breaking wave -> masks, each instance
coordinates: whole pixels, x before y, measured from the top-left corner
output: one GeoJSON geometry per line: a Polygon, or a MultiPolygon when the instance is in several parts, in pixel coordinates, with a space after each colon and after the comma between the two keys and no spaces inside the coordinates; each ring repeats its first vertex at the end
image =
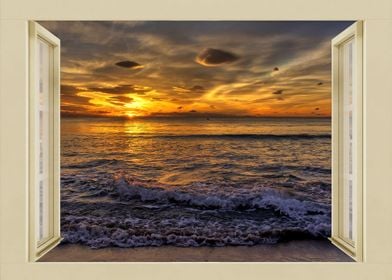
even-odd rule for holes
{"type": "Polygon", "coordinates": [[[179,246],[213,246],[270,244],[284,240],[308,238],[322,238],[329,235],[330,227],[330,208],[328,204],[306,200],[298,196],[294,197],[270,188],[258,185],[244,187],[195,184],[184,187],[155,186],[148,182],[139,181],[121,176],[117,176],[111,184],[105,183],[109,187],[104,194],[112,199],[105,202],[76,203],[72,202],[65,203],[66,209],[73,209],[63,219],[62,228],[64,236],[66,242],[86,244],[93,248],[98,248],[110,246],[128,247],[172,245],[179,246]],[[101,213],[111,213],[109,217],[101,213]],[[89,212],[88,216],[81,213],[89,212]]]}

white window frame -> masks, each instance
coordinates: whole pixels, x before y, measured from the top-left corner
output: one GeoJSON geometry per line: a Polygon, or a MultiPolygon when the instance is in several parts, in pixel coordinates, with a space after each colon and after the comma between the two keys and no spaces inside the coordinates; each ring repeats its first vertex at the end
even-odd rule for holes
{"type": "Polygon", "coordinates": [[[40,25],[34,22],[29,22],[29,261],[35,261],[56,246],[61,241],[60,230],[60,40],[47,30],[40,25]],[[48,227],[49,236],[38,242],[37,231],[39,224],[37,220],[38,216],[37,209],[39,204],[37,191],[38,183],[37,177],[39,166],[39,161],[38,156],[39,150],[37,130],[39,126],[39,120],[38,116],[39,106],[37,87],[37,68],[38,60],[36,47],[38,40],[42,40],[49,45],[49,90],[48,94],[49,102],[48,114],[49,122],[49,147],[43,147],[49,149],[48,153],[49,169],[49,201],[48,210],[49,220],[48,227]]]}
{"type": "Polygon", "coordinates": [[[332,41],[332,144],[332,231],[331,242],[353,258],[358,261],[362,261],[363,257],[363,142],[363,61],[363,39],[362,41],[363,27],[362,22],[358,21],[336,36],[332,41]],[[342,231],[345,226],[345,222],[343,218],[343,201],[344,175],[342,170],[343,166],[343,160],[344,146],[341,140],[343,133],[343,126],[342,122],[343,118],[343,75],[342,67],[343,61],[342,46],[350,40],[354,40],[353,75],[353,93],[355,101],[352,105],[352,109],[355,113],[354,132],[353,136],[356,142],[354,146],[353,171],[355,193],[353,195],[353,225],[356,229],[352,240],[349,240],[343,236],[342,231]]]}

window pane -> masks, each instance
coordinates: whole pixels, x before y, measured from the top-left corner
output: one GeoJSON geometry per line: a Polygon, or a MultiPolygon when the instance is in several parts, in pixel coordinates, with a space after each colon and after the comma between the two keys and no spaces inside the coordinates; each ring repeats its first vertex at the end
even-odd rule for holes
{"type": "Polygon", "coordinates": [[[343,222],[341,235],[345,239],[354,244],[355,230],[355,218],[354,213],[356,213],[355,205],[356,189],[356,184],[354,175],[355,171],[355,156],[356,138],[355,140],[356,130],[355,126],[356,120],[356,113],[353,109],[355,106],[355,89],[353,85],[354,69],[353,61],[354,55],[354,41],[353,39],[343,44],[340,54],[341,54],[341,77],[342,81],[341,88],[342,92],[341,99],[341,103],[343,115],[341,120],[342,128],[341,138],[342,156],[342,184],[341,194],[343,198],[341,206],[342,208],[341,214],[343,215],[342,220],[343,222]]]}
{"type": "Polygon", "coordinates": [[[36,142],[38,146],[37,153],[38,162],[36,191],[38,204],[36,210],[38,223],[37,232],[37,243],[38,245],[50,237],[50,175],[50,133],[49,105],[50,91],[50,62],[51,48],[45,41],[39,40],[37,42],[37,59],[39,60],[37,64],[37,74],[38,72],[37,82],[38,104],[36,133],[37,137],[36,142]]]}

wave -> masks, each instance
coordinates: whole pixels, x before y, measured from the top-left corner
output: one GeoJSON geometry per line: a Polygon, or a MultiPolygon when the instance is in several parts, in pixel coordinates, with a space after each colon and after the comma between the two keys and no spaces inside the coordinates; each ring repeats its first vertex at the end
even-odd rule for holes
{"type": "Polygon", "coordinates": [[[139,199],[144,202],[167,203],[173,203],[206,209],[242,210],[263,209],[273,209],[281,214],[297,219],[301,218],[305,215],[316,212],[329,215],[330,207],[322,203],[307,200],[303,197],[294,197],[270,187],[259,185],[238,188],[234,185],[214,185],[198,183],[192,184],[185,187],[170,188],[166,188],[155,186],[148,186],[146,183],[127,178],[119,177],[113,186],[115,191],[121,200],[139,199]]]}
{"type": "Polygon", "coordinates": [[[330,235],[331,212],[329,203],[313,201],[308,197],[293,195],[263,185],[245,185],[240,187],[233,185],[195,183],[185,186],[168,186],[149,181],[136,179],[119,173],[115,178],[98,181],[94,184],[86,184],[84,191],[94,195],[89,197],[90,200],[63,200],[62,231],[65,242],[85,244],[93,248],[98,248],[111,246],[124,247],[156,246],[171,245],[184,247],[269,244],[287,240],[309,238],[324,238],[330,235]],[[96,191],[101,192],[97,196],[96,191]]]}
{"type": "Polygon", "coordinates": [[[93,248],[100,248],[113,246],[126,248],[150,246],[160,246],[169,245],[181,247],[194,247],[207,246],[218,247],[232,245],[236,246],[243,245],[250,246],[260,244],[274,244],[281,241],[285,241],[295,239],[313,239],[317,238],[307,230],[298,225],[287,226],[284,228],[274,223],[266,224],[258,224],[253,221],[244,221],[232,220],[226,223],[214,221],[207,221],[192,217],[185,217],[178,219],[163,219],[157,220],[134,218],[129,217],[121,219],[117,217],[91,217],[67,216],[63,222],[62,230],[64,239],[63,243],[78,243],[85,244],[93,248]]]}
{"type": "Polygon", "coordinates": [[[136,137],[149,138],[207,138],[205,139],[214,138],[230,138],[251,139],[294,139],[292,140],[301,139],[314,139],[319,138],[324,139],[330,139],[332,135],[328,134],[145,134],[142,133],[126,137],[131,137],[138,138],[136,137]]]}
{"type": "Polygon", "coordinates": [[[78,163],[74,163],[66,165],[63,164],[62,168],[80,169],[87,168],[91,168],[100,166],[109,165],[120,163],[122,162],[121,160],[111,159],[95,159],[97,160],[85,161],[78,163]]]}

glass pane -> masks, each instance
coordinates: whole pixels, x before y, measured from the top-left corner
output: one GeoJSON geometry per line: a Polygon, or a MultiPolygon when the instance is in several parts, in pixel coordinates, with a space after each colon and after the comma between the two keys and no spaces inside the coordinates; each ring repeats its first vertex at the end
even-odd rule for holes
{"type": "Polygon", "coordinates": [[[356,229],[355,224],[355,209],[356,185],[354,173],[355,171],[355,158],[356,137],[355,139],[356,130],[355,126],[356,120],[356,113],[353,109],[355,106],[355,88],[353,84],[354,70],[353,60],[354,56],[354,41],[353,39],[343,44],[341,51],[341,70],[342,88],[341,103],[343,115],[341,120],[342,128],[341,138],[342,156],[342,172],[342,197],[341,212],[343,225],[341,234],[343,238],[353,243],[356,229]]]}
{"type": "Polygon", "coordinates": [[[38,61],[37,66],[38,67],[37,71],[38,75],[37,79],[36,90],[38,97],[37,123],[36,132],[37,137],[36,142],[38,146],[37,149],[37,156],[38,160],[36,192],[38,204],[36,209],[38,225],[36,235],[37,233],[37,243],[38,245],[50,237],[50,184],[50,159],[49,155],[50,151],[50,141],[49,132],[50,128],[49,109],[50,83],[50,63],[51,47],[45,41],[39,40],[37,42],[37,56],[38,61]]]}

